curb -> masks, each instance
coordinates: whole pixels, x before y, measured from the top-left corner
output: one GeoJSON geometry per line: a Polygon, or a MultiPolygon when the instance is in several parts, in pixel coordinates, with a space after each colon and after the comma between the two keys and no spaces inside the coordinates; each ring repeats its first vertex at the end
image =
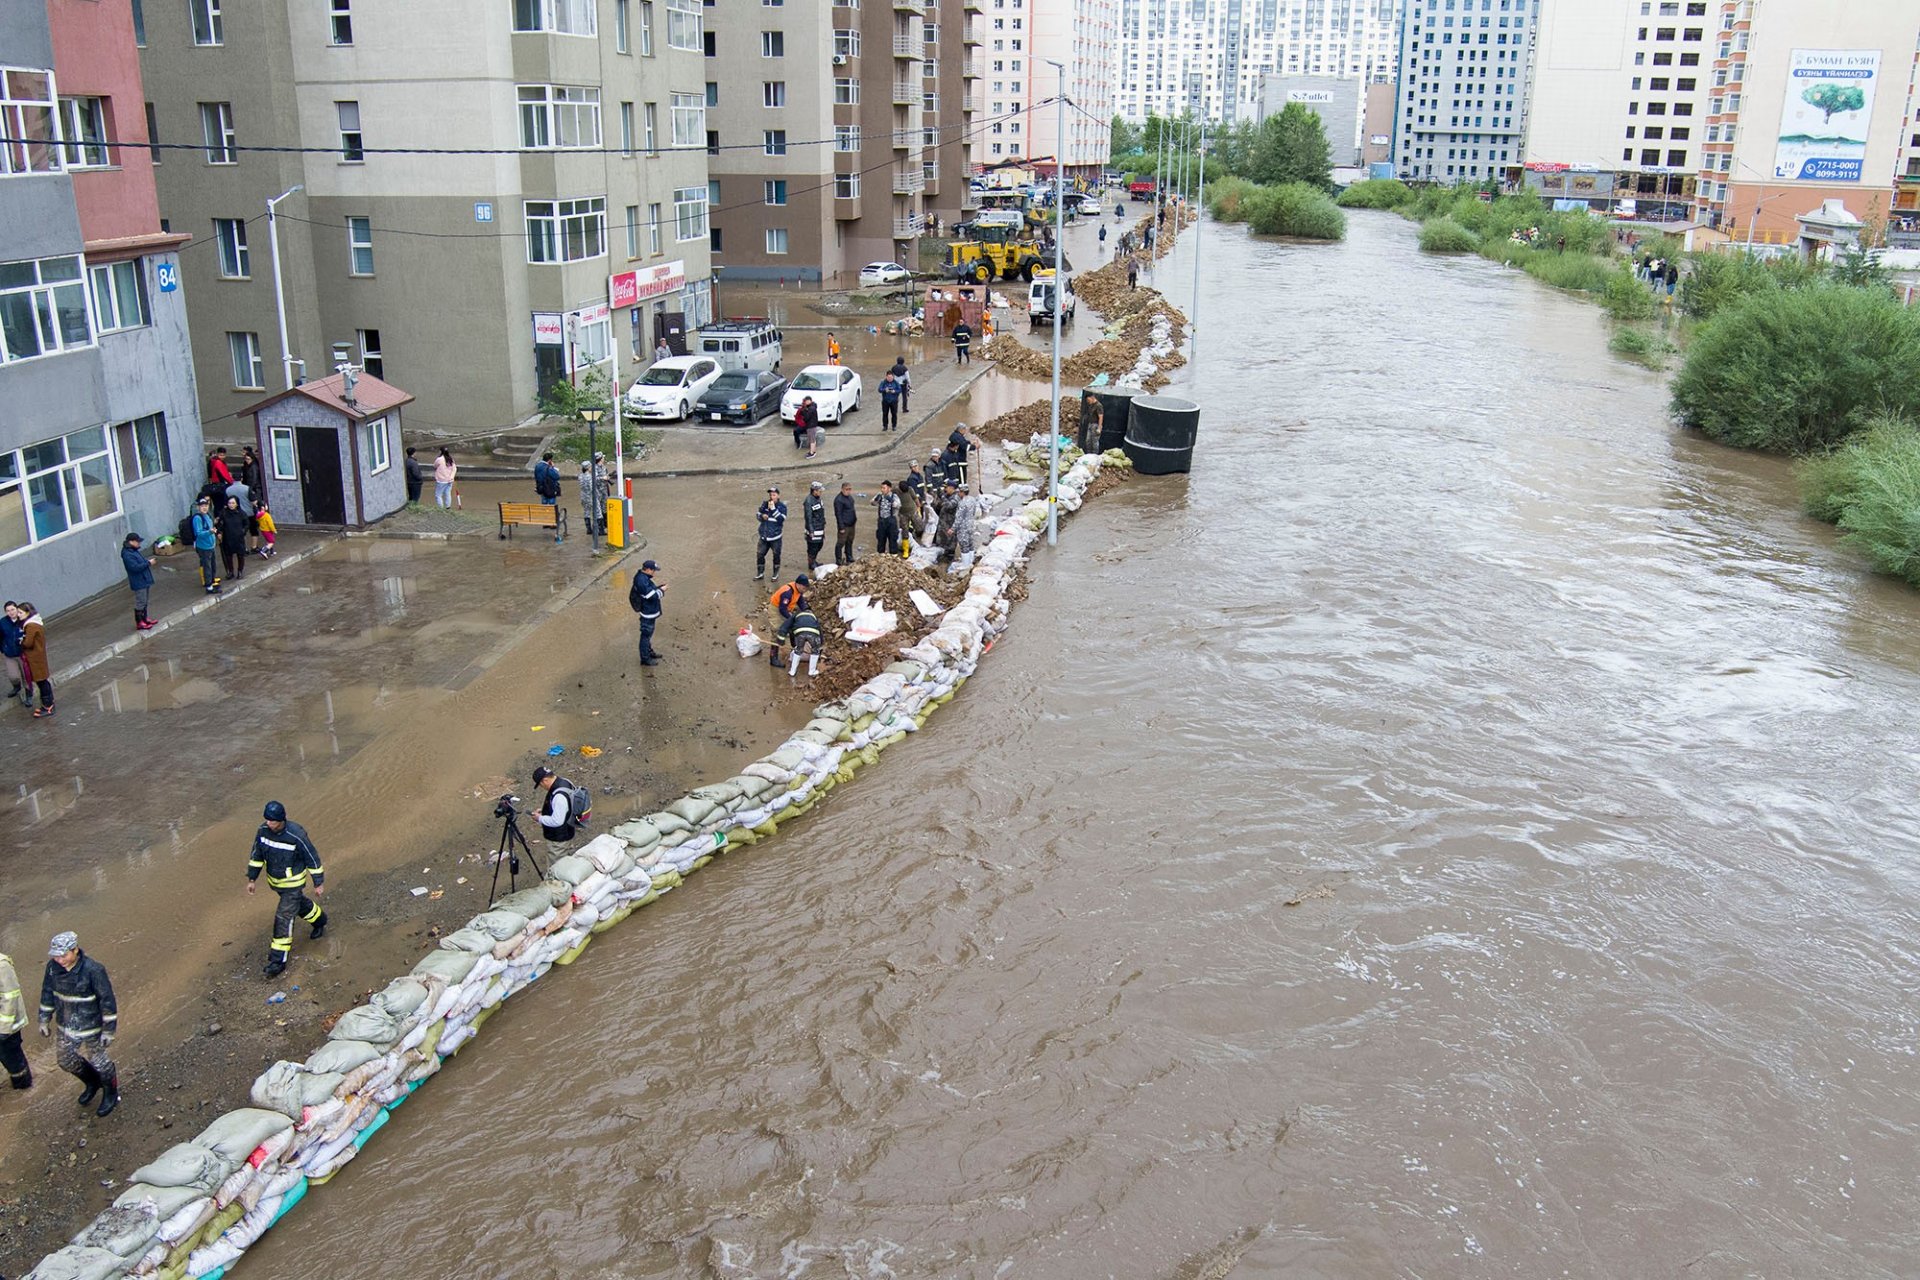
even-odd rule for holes
{"type": "Polygon", "coordinates": [[[165,631],[232,598],[253,585],[320,554],[332,545],[332,539],[326,539],[299,552],[270,561],[252,578],[244,578],[219,595],[205,598],[156,620],[156,626],[147,632],[130,635],[92,652],[78,662],[53,673],[53,681],[62,682],[78,677],[93,667],[130,651],[145,639],[165,631]]]}

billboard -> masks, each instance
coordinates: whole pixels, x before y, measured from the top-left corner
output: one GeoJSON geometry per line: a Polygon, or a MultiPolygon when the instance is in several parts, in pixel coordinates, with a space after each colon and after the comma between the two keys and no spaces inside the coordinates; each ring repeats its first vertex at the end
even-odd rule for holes
{"type": "Polygon", "coordinates": [[[609,298],[614,308],[633,306],[637,302],[681,289],[686,282],[684,261],[675,261],[648,268],[614,274],[609,279],[609,298]]]}
{"type": "Polygon", "coordinates": [[[1788,65],[1788,75],[1773,175],[1780,179],[1831,182],[1860,182],[1862,178],[1880,56],[1879,50],[1826,50],[1792,49],[1788,65]]]}

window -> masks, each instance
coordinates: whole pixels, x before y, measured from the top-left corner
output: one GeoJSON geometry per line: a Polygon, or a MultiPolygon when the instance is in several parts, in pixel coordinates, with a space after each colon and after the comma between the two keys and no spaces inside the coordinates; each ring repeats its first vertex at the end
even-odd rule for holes
{"type": "Polygon", "coordinates": [[[136,47],[145,48],[147,43],[142,0],[132,0],[131,6],[136,47]]]}
{"type": "Polygon", "coordinates": [[[770,255],[786,255],[789,250],[788,230],[784,228],[766,228],[765,233],[765,252],[770,255]]]}
{"type": "Polygon", "coordinates": [[[365,452],[369,475],[376,475],[388,469],[391,464],[388,420],[384,416],[365,423],[363,429],[365,436],[365,452]]]}
{"type": "Polygon", "coordinates": [[[861,148],[861,131],[858,125],[835,125],[834,150],[838,153],[858,153],[861,148]]]}
{"type": "Polygon", "coordinates": [[[216,218],[214,224],[219,256],[219,271],[222,278],[233,279],[250,279],[250,252],[245,220],[216,218]]]}
{"type": "Polygon", "coordinates": [[[614,8],[615,24],[615,47],[617,53],[625,54],[630,53],[629,31],[630,23],[630,0],[615,0],[614,8]]]}
{"type": "Polygon", "coordinates": [[[770,130],[763,132],[763,154],[769,156],[783,156],[787,154],[786,130],[770,130]]]}
{"type": "Polygon", "coordinates": [[[853,58],[859,55],[861,42],[860,38],[861,34],[858,29],[836,29],[833,34],[833,52],[836,57],[853,58]]]}
{"type": "Polygon", "coordinates": [[[92,266],[89,270],[93,293],[94,311],[98,333],[142,327],[152,323],[142,262],[138,259],[92,266]]]}
{"type": "Polygon", "coordinates": [[[784,31],[762,31],[762,58],[784,58],[784,31]]]}
{"type": "Polygon", "coordinates": [[[274,480],[293,480],[298,478],[293,427],[271,427],[270,432],[270,453],[274,480]]]}
{"type": "Polygon", "coordinates": [[[606,362],[612,358],[613,352],[611,314],[603,314],[596,320],[580,320],[574,328],[576,364],[582,368],[606,362]]]}
{"type": "Polygon", "coordinates": [[[707,81],[704,86],[705,104],[709,109],[719,106],[719,85],[717,81],[707,81]]]}
{"type": "Polygon", "coordinates": [[[858,104],[860,100],[860,81],[856,78],[836,77],[834,81],[834,102],[838,105],[849,105],[858,104]]]}
{"type": "Polygon", "coordinates": [[[704,19],[700,0],[666,0],[668,17],[667,42],[669,48],[697,52],[705,50],[704,19]]]}
{"type": "Polygon", "coordinates": [[[644,147],[649,154],[658,152],[657,131],[657,104],[653,102],[643,103],[644,147]]]}
{"type": "Polygon", "coordinates": [[[704,98],[698,94],[672,93],[670,100],[672,139],[673,147],[700,148],[704,146],[704,98]]]}
{"type": "Polygon", "coordinates": [[[145,115],[149,140],[150,161],[154,166],[161,163],[161,152],[156,113],[153,103],[149,102],[145,104],[145,115]]]}
{"type": "Polygon", "coordinates": [[[197,46],[218,46],[223,44],[223,23],[221,11],[221,0],[189,0],[193,42],[197,46]]]}
{"type": "Polygon", "coordinates": [[[783,80],[773,82],[763,82],[763,106],[767,108],[781,108],[786,106],[786,84],[783,80]]]}
{"type": "Polygon", "coordinates": [[[705,57],[710,58],[717,57],[717,42],[716,33],[712,31],[705,31],[703,38],[703,52],[705,57]]]}
{"type": "Polygon", "coordinates": [[[785,206],[788,202],[788,182],[784,179],[777,180],[764,180],[763,185],[763,203],[770,206],[785,206]]]}
{"type": "Polygon", "coordinates": [[[265,390],[264,370],[258,334],[253,332],[238,332],[228,331],[227,336],[229,344],[231,368],[234,388],[246,390],[250,389],[265,390]]]}
{"type": "Polygon", "coordinates": [[[597,33],[595,0],[513,0],[513,30],[522,33],[547,32],[579,36],[593,36],[597,33]]]}
{"type": "Polygon", "coordinates": [[[0,263],[0,363],[21,360],[94,345],[79,257],[56,258],[0,263]]]}
{"type": "Polygon", "coordinates": [[[351,4],[352,0],[330,0],[330,42],[336,46],[348,46],[354,43],[353,38],[351,4]]]}
{"type": "Polygon", "coordinates": [[[529,263],[543,263],[583,261],[605,254],[605,197],[568,200],[525,202],[525,217],[529,263]]]}
{"type": "Polygon", "coordinates": [[[119,424],[113,428],[114,442],[123,484],[127,485],[171,471],[170,450],[164,415],[157,413],[119,424]]]}
{"type": "Polygon", "coordinates": [[[65,164],[70,168],[90,168],[105,167],[110,163],[106,144],[105,107],[103,99],[89,96],[60,99],[60,115],[65,145],[63,149],[65,164]]]}
{"type": "Polygon", "coordinates": [[[226,102],[199,103],[207,161],[210,164],[233,164],[238,163],[232,106],[226,102]]]}
{"type": "Polygon", "coordinates": [[[653,56],[654,0],[640,0],[639,8],[640,20],[640,55],[649,57],[653,56]]]}
{"type": "Polygon", "coordinates": [[[528,149],[592,149],[601,146],[600,94],[597,88],[573,87],[553,85],[522,85],[517,88],[520,117],[522,147],[528,149]]]}
{"type": "Polygon", "coordinates": [[[660,256],[663,251],[663,220],[662,205],[658,203],[650,203],[647,207],[647,225],[650,256],[660,256]]]}
{"type": "Polygon", "coordinates": [[[357,276],[370,276],[374,274],[374,259],[370,216],[348,216],[346,220],[350,262],[349,266],[350,274],[357,276]]]}
{"type": "Polygon", "coordinates": [[[0,527],[0,554],[5,554],[106,518],[118,512],[118,497],[109,450],[107,427],[95,426],[0,454],[0,511],[20,512],[20,517],[8,516],[0,527]]]}
{"type": "Polygon", "coordinates": [[[629,259],[637,259],[640,255],[640,231],[639,208],[636,204],[625,207],[626,243],[627,255],[629,259]]]}
{"type": "Polygon", "coordinates": [[[860,194],[860,175],[856,173],[846,174],[836,173],[834,180],[834,192],[836,199],[857,199],[860,194]]]}
{"type": "Polygon", "coordinates": [[[339,101],[335,103],[340,137],[341,163],[362,164],[365,157],[358,101],[339,101]]]}
{"type": "Polygon", "coordinates": [[[706,238],[708,229],[707,222],[707,191],[704,187],[679,189],[674,190],[674,208],[677,230],[676,239],[681,242],[706,238]]]}
{"type": "Polygon", "coordinates": [[[385,380],[384,361],[380,331],[376,330],[357,330],[357,339],[360,350],[362,367],[367,374],[381,380],[385,380]]]}
{"type": "Polygon", "coordinates": [[[718,156],[720,152],[720,133],[716,130],[708,130],[706,134],[706,148],[708,156],[718,156]]]}

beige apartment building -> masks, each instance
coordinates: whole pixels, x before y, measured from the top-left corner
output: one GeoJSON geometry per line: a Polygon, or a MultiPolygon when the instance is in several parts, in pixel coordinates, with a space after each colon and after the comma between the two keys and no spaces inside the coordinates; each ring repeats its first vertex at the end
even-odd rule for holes
{"type": "Polygon", "coordinates": [[[418,398],[408,423],[446,433],[505,427],[531,415],[541,386],[592,364],[614,364],[623,379],[649,360],[656,340],[707,320],[711,294],[704,55],[713,11],[695,0],[312,0],[135,0],[158,182],[164,225],[195,238],[181,257],[206,434],[215,440],[244,434],[237,412],[294,379],[331,373],[334,348],[418,398]],[[277,307],[272,233],[277,231],[285,344],[277,307]]]}
{"type": "Polygon", "coordinates": [[[1117,103],[1115,83],[1119,65],[1120,0],[988,0],[987,86],[988,113],[1014,132],[1004,135],[989,126],[985,159],[990,163],[1014,156],[1057,157],[1073,177],[1096,181],[1110,159],[1111,123],[1117,103]],[[999,121],[1009,99],[1020,115],[1009,121],[999,121]],[[1062,112],[1051,102],[1063,85],[1068,104],[1062,112]],[[1024,12],[1026,32],[1018,27],[1024,12]]]}
{"type": "Polygon", "coordinates": [[[978,154],[975,101],[983,0],[864,0],[864,4],[721,0],[735,8],[706,37],[705,109],[714,214],[713,257],[727,279],[846,283],[868,261],[916,263],[918,243],[936,217],[947,226],[975,207],[967,184],[978,154]]]}

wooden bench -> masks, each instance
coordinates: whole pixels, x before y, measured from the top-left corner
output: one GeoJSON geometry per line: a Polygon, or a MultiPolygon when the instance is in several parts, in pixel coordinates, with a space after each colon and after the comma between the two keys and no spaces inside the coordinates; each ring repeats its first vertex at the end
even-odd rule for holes
{"type": "Polygon", "coordinates": [[[559,506],[542,503],[511,503],[503,502],[498,504],[500,524],[500,538],[509,539],[514,526],[531,526],[555,530],[556,541],[566,537],[566,511],[559,506]]]}

